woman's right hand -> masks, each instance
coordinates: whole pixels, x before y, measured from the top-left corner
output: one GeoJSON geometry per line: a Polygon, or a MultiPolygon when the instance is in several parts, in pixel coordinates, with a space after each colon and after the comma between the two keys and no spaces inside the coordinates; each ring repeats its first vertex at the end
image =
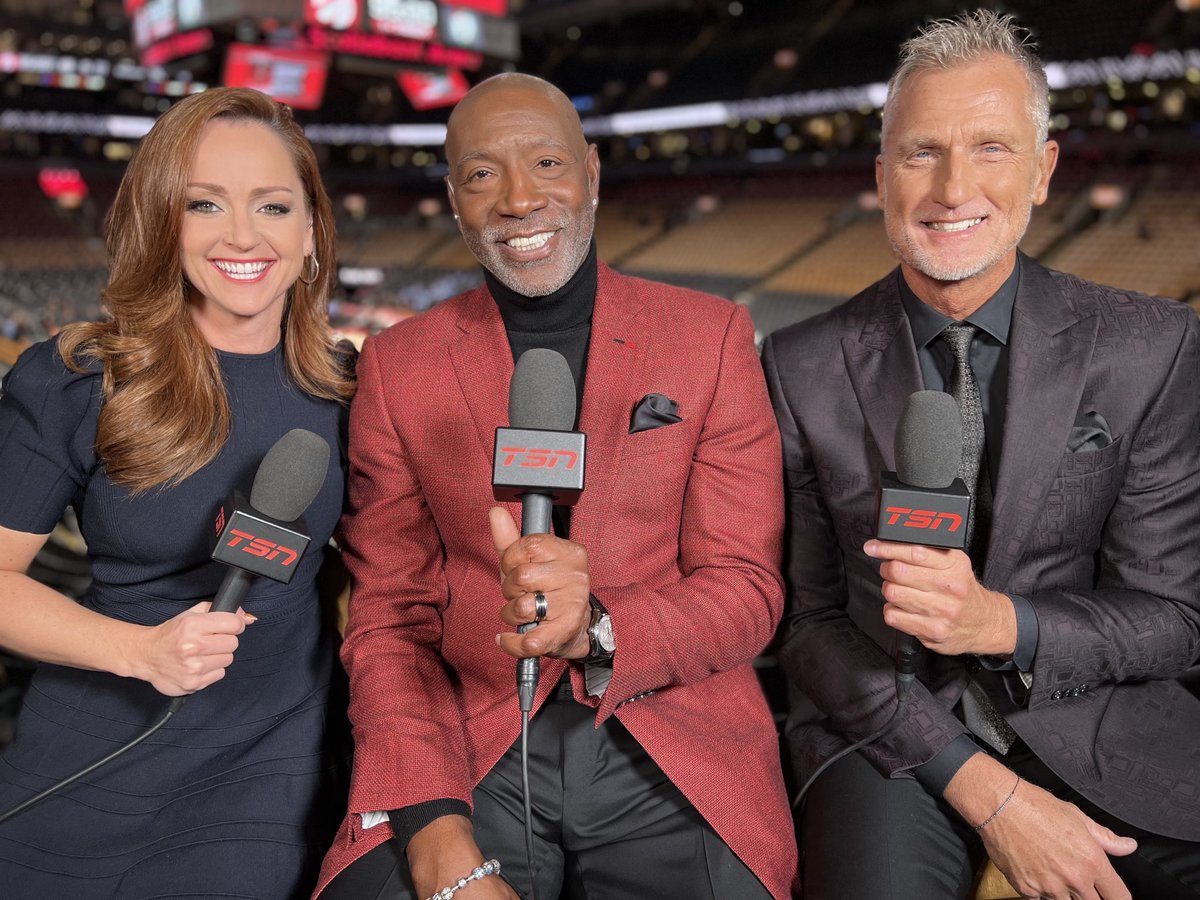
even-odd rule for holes
{"type": "Polygon", "coordinates": [[[156,690],[167,696],[180,696],[201,690],[222,678],[227,667],[232,664],[238,644],[238,637],[255,618],[243,610],[234,613],[210,612],[211,601],[203,601],[159,625],[141,630],[130,654],[130,670],[133,675],[151,683],[156,690]]]}

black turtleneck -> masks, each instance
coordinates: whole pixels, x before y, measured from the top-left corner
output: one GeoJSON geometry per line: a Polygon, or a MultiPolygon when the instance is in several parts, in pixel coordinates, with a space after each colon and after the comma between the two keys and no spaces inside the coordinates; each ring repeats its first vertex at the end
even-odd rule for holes
{"type": "Polygon", "coordinates": [[[514,361],[529,348],[545,348],[557,351],[567,360],[575,382],[576,396],[576,423],[581,409],[589,338],[598,280],[596,243],[593,239],[587,256],[577,271],[563,287],[546,296],[530,297],[517,293],[503,284],[490,271],[484,270],[486,284],[499,309],[507,334],[514,361]]]}

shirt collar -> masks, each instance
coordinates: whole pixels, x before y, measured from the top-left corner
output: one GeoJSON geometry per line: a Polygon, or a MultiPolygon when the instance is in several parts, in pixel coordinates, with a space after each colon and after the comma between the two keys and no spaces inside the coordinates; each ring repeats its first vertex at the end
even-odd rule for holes
{"type": "MultiPolygon", "coordinates": [[[[1013,311],[1019,284],[1021,266],[1019,253],[1012,273],[994,294],[977,310],[965,320],[992,336],[1002,345],[1007,345],[1010,331],[1013,311]]],[[[897,273],[902,303],[909,321],[916,349],[921,350],[937,337],[945,327],[955,321],[922,302],[910,288],[904,278],[902,270],[898,269],[897,273]]]]}

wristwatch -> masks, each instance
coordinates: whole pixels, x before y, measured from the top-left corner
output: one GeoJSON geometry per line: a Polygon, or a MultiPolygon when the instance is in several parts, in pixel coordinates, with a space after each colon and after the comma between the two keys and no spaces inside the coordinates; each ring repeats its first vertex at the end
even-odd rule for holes
{"type": "Polygon", "coordinates": [[[601,602],[593,595],[589,595],[589,602],[591,613],[590,624],[587,630],[590,641],[590,651],[584,662],[591,664],[610,662],[616,650],[616,644],[611,616],[601,602]]]}

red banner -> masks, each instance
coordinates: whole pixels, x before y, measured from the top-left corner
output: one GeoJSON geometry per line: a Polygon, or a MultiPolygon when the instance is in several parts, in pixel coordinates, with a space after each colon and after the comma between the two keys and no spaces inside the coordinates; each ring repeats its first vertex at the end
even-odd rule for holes
{"type": "Polygon", "coordinates": [[[228,86],[247,87],[259,90],[282,102],[300,109],[317,109],[321,105],[328,68],[328,58],[324,53],[308,50],[293,50],[243,44],[230,44],[224,71],[224,84],[228,86]]]}

